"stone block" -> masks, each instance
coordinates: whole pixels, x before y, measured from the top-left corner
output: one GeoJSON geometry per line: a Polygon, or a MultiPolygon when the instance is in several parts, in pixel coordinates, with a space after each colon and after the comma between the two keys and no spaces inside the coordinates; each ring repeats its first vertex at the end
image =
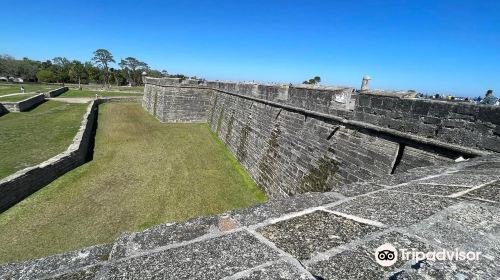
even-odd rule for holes
{"type": "Polygon", "coordinates": [[[415,183],[411,183],[406,185],[400,186],[390,190],[411,193],[422,194],[437,195],[446,196],[463,191],[470,188],[465,187],[441,185],[421,184],[415,183]]]}
{"type": "Polygon", "coordinates": [[[387,225],[394,226],[405,226],[413,224],[445,208],[459,202],[457,200],[446,198],[396,192],[388,191],[382,191],[370,195],[359,197],[330,208],[332,210],[380,222],[387,225]]]}
{"type": "Polygon", "coordinates": [[[498,177],[485,175],[481,175],[465,174],[456,173],[454,174],[449,174],[421,180],[418,180],[417,183],[423,184],[446,185],[451,186],[474,187],[490,182],[496,178],[500,177],[500,174],[498,177]]]}
{"type": "Polygon", "coordinates": [[[263,266],[257,269],[246,272],[241,273],[241,276],[233,276],[233,279],[244,280],[288,280],[292,279],[303,280],[315,280],[310,273],[309,273],[304,269],[300,269],[286,261],[281,260],[267,266],[263,266]]]}
{"type": "Polygon", "coordinates": [[[0,265],[0,279],[36,279],[50,276],[65,272],[69,270],[76,270],[91,265],[95,265],[107,260],[111,249],[111,245],[99,245],[75,251],[69,252],[40,259],[27,261],[13,264],[0,265]]]}
{"type": "MultiPolygon", "coordinates": [[[[393,232],[389,232],[371,240],[349,249],[340,252],[315,262],[309,262],[306,266],[311,273],[320,279],[358,279],[362,280],[381,279],[388,279],[403,267],[408,263],[399,258],[395,264],[389,267],[384,267],[378,264],[375,260],[375,251],[380,245],[388,243],[393,245],[397,249],[414,249],[423,251],[427,251],[432,248],[414,237],[410,237],[401,233],[393,232]]],[[[415,263],[410,261],[409,264],[415,263]]]]}
{"type": "Polygon", "coordinates": [[[134,233],[128,233],[121,236],[116,240],[112,250],[110,259],[117,259],[141,253],[141,252],[169,245],[180,242],[187,241],[200,237],[211,232],[217,232],[218,217],[202,217],[193,219],[181,224],[177,223],[171,224],[165,224],[150,228],[142,232],[134,233]]]}
{"type": "Polygon", "coordinates": [[[197,242],[174,248],[135,257],[119,260],[108,264],[99,275],[99,279],[135,279],[139,278],[146,279],[218,279],[259,266],[265,263],[279,258],[279,253],[261,242],[251,234],[244,231],[234,233],[211,239],[204,242],[197,242]]]}
{"type": "Polygon", "coordinates": [[[303,260],[308,259],[316,254],[345,244],[374,232],[381,230],[380,228],[370,225],[361,223],[324,211],[317,211],[312,213],[296,217],[260,228],[258,232],[271,241],[277,246],[297,258],[303,260]]]}

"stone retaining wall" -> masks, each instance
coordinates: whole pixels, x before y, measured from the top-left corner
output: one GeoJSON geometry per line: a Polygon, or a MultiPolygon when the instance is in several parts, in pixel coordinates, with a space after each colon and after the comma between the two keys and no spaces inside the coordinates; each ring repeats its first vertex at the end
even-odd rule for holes
{"type": "Polygon", "coordinates": [[[61,153],[38,165],[21,170],[1,180],[0,181],[0,213],[6,210],[38,190],[65,173],[79,166],[85,162],[87,158],[89,145],[91,141],[93,126],[97,111],[97,106],[98,102],[92,101],[89,105],[83,119],[79,130],[74,138],[72,143],[65,152],[61,153]]]}
{"type": "Polygon", "coordinates": [[[37,95],[18,102],[2,102],[1,105],[10,112],[21,112],[26,111],[37,105],[45,100],[45,97],[43,93],[41,93],[37,95]]]}
{"type": "Polygon", "coordinates": [[[59,88],[55,90],[50,91],[46,93],[45,92],[45,97],[52,98],[52,97],[56,97],[65,92],[68,91],[68,87],[62,87],[60,88],[59,88]]]}
{"type": "MultiPolygon", "coordinates": [[[[442,164],[461,156],[467,157],[488,154],[487,150],[457,140],[446,142],[419,132],[410,133],[398,127],[380,125],[361,119],[361,112],[368,111],[363,101],[366,95],[359,96],[350,88],[316,89],[286,86],[243,84],[172,79],[157,79],[147,78],[143,103],[144,107],[160,120],[166,122],[208,122],[211,128],[238,159],[257,183],[272,197],[288,196],[303,192],[332,190],[343,184],[369,180],[394,173],[400,173],[416,167],[442,164]],[[352,100],[359,101],[353,107],[352,100]]],[[[380,114],[378,120],[391,118],[393,112],[387,110],[386,114],[380,114]]],[[[402,99],[401,103],[420,104],[421,100],[402,99]]],[[[389,96],[375,96],[383,100],[396,100],[389,96]]],[[[493,133],[491,129],[482,135],[489,138],[488,133],[493,133]]]]}

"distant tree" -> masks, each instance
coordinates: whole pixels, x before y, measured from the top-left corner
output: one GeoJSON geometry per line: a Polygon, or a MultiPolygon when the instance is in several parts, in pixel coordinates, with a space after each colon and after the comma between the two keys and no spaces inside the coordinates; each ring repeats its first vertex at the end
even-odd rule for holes
{"type": "Polygon", "coordinates": [[[163,77],[168,77],[169,75],[167,70],[162,70],[161,73],[163,77]]]}
{"type": "Polygon", "coordinates": [[[40,66],[40,64],[38,61],[34,61],[27,58],[23,58],[22,60],[18,61],[15,63],[17,67],[16,75],[22,78],[23,80],[28,81],[36,81],[36,73],[37,73],[40,66]]]}
{"type": "Polygon", "coordinates": [[[57,78],[54,72],[50,70],[40,70],[36,75],[38,81],[43,82],[53,82],[57,80],[57,78]]]}
{"type": "Polygon", "coordinates": [[[81,84],[81,80],[84,75],[86,75],[86,70],[84,66],[80,61],[76,60],[75,59],[72,63],[69,73],[70,76],[76,80],[78,80],[79,89],[81,90],[82,89],[81,84]]]}
{"type": "Polygon", "coordinates": [[[94,55],[92,59],[95,62],[103,69],[104,73],[104,83],[105,85],[109,85],[109,63],[116,62],[113,58],[113,56],[108,50],[104,49],[98,49],[92,54],[94,55]]]}
{"type": "Polygon", "coordinates": [[[127,75],[129,82],[133,85],[141,84],[142,82],[142,77],[141,73],[149,69],[148,65],[144,62],[142,62],[133,57],[128,57],[126,58],[121,60],[119,64],[122,69],[127,73],[127,75]]]}
{"type": "Polygon", "coordinates": [[[315,77],[308,80],[301,82],[304,84],[309,84],[314,85],[321,82],[321,78],[319,76],[315,76],[315,77]]]}
{"type": "Polygon", "coordinates": [[[87,83],[89,83],[93,82],[98,83],[99,81],[100,72],[99,69],[94,66],[92,62],[88,61],[84,63],[83,66],[87,75],[87,83]]]}

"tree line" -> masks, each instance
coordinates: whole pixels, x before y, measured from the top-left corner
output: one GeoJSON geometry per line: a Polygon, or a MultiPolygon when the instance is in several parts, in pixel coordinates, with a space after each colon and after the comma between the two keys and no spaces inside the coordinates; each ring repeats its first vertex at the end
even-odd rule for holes
{"type": "Polygon", "coordinates": [[[107,86],[112,85],[120,86],[129,84],[133,86],[142,84],[142,73],[146,72],[148,76],[155,77],[176,77],[185,79],[187,77],[181,74],[171,75],[165,70],[160,70],[151,69],[148,64],[133,57],[128,57],[121,59],[118,63],[119,68],[111,67],[111,64],[116,62],[111,52],[105,49],[99,49],[94,52],[91,60],[83,62],[76,60],[69,60],[64,57],[57,57],[51,60],[41,61],[32,60],[26,57],[20,60],[8,55],[0,55],[0,76],[13,77],[21,77],[24,81],[35,82],[44,82],[65,83],[86,84],[93,83],[102,84],[107,86]]]}

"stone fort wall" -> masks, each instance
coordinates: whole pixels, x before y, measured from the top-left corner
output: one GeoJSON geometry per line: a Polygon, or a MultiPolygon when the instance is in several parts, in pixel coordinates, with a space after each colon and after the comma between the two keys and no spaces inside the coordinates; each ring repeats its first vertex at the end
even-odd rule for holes
{"type": "Polygon", "coordinates": [[[352,88],[338,88],[316,89],[304,87],[229,83],[225,82],[203,82],[196,80],[162,79],[146,78],[146,83],[143,106],[162,122],[206,122],[237,158],[257,183],[270,197],[283,197],[311,191],[333,191],[342,184],[367,181],[388,174],[404,172],[416,167],[442,164],[462,155],[468,157],[495,152],[500,141],[497,126],[499,109],[482,106],[433,102],[354,92],[352,88]],[[449,124],[463,122],[463,126],[449,124]],[[466,142],[461,135],[469,136],[466,142]]]}

